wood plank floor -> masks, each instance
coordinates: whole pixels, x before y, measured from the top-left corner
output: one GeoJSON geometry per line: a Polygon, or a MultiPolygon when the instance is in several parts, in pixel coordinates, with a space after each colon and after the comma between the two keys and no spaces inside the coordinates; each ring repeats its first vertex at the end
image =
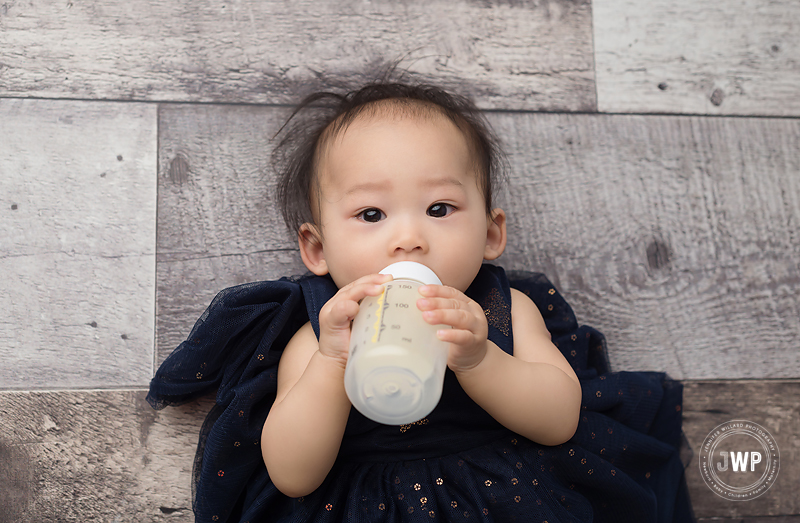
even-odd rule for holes
{"type": "Polygon", "coordinates": [[[258,1],[223,3],[208,1],[106,0],[89,4],[78,2],[7,3],[2,6],[3,44],[0,48],[0,90],[5,96],[198,102],[295,103],[299,94],[363,77],[364,72],[399,60],[415,76],[465,88],[486,108],[592,111],[596,109],[592,50],[591,3],[587,0],[565,2],[447,1],[420,2],[258,1]]]}
{"type": "Polygon", "coordinates": [[[78,387],[119,387],[145,384],[153,372],[153,352],[156,185],[156,107],[152,105],[65,101],[0,99],[0,200],[3,204],[0,228],[0,306],[4,317],[0,322],[0,388],[28,389],[78,387]]]}
{"type": "Polygon", "coordinates": [[[606,333],[614,370],[659,370],[685,382],[684,425],[695,455],[686,472],[700,522],[800,523],[800,380],[800,4],[795,0],[542,0],[318,1],[238,0],[234,2],[134,0],[34,2],[0,2],[0,349],[0,523],[54,521],[192,521],[190,480],[197,435],[211,399],[155,412],[143,400],[153,369],[183,338],[217,291],[231,285],[304,272],[293,240],[281,223],[271,198],[270,140],[292,105],[306,92],[359,82],[397,62],[409,79],[431,81],[473,97],[499,133],[509,154],[511,176],[500,202],[509,214],[510,244],[499,262],[508,268],[546,272],[573,306],[580,321],[606,333]],[[744,418],[767,427],[781,448],[781,469],[775,486],[757,500],[733,503],[714,495],[700,477],[696,448],[715,425],[744,418]]]}
{"type": "Polygon", "coordinates": [[[800,100],[798,88],[800,84],[800,2],[763,0],[651,0],[645,6],[633,0],[595,0],[592,5],[594,25],[598,110],[606,112],[766,115],[800,117],[800,100]]]}

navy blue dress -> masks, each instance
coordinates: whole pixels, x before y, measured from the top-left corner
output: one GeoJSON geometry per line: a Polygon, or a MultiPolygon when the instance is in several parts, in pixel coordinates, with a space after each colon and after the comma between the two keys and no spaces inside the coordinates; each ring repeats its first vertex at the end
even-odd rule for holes
{"type": "Polygon", "coordinates": [[[194,469],[194,508],[197,522],[410,522],[414,521],[505,522],[694,522],[680,457],[682,386],[659,372],[609,372],[604,338],[598,331],[578,324],[570,307],[541,273],[509,273],[486,263],[466,293],[486,310],[490,339],[509,354],[514,344],[510,312],[510,286],[527,294],[539,308],[553,340],[574,369],[582,384],[582,413],[577,431],[569,442],[553,447],[539,445],[506,429],[467,396],[451,371],[447,371],[442,399],[430,416],[409,425],[389,426],[370,421],[352,408],[337,461],[323,484],[310,495],[297,499],[285,497],[273,486],[261,457],[260,434],[277,389],[277,366],[283,348],[298,328],[310,320],[318,336],[318,311],[337,290],[330,277],[311,276],[242,285],[221,291],[196,324],[189,337],[164,361],[152,381],[148,398],[154,409],[185,402],[217,389],[217,401],[202,429],[194,469]]]}

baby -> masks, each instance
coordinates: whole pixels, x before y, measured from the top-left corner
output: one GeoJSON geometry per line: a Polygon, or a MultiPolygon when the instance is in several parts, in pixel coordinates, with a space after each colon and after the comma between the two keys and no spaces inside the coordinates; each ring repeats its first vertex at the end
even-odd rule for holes
{"type": "Polygon", "coordinates": [[[262,429],[262,453],[271,481],[288,497],[304,497],[317,489],[332,470],[345,434],[352,407],[344,390],[344,373],[348,355],[351,323],[363,298],[378,295],[390,277],[377,272],[397,261],[414,261],[429,266],[444,284],[423,286],[417,305],[427,323],[452,327],[438,331],[439,339],[449,343],[448,367],[471,400],[507,429],[542,445],[558,445],[570,439],[578,427],[582,388],[572,368],[553,343],[537,306],[522,292],[510,289],[510,318],[513,329],[513,350],[509,354],[488,338],[487,316],[482,306],[465,294],[486,260],[496,260],[506,246],[506,216],[502,209],[492,207],[492,189],[498,163],[496,146],[479,112],[469,101],[432,87],[377,83],[342,97],[319,95],[309,98],[301,107],[332,98],[338,106],[305,140],[305,157],[289,165],[280,184],[285,218],[297,231],[302,260],[312,274],[331,277],[339,291],[319,310],[319,338],[308,322],[292,337],[279,361],[277,396],[262,429]]]}
{"type": "Polygon", "coordinates": [[[163,362],[152,381],[147,400],[156,408],[182,403],[216,390],[216,403],[202,428],[195,464],[195,514],[198,522],[394,522],[429,521],[633,523],[693,521],[679,450],[681,443],[681,385],[658,372],[609,372],[603,335],[590,327],[579,325],[570,307],[541,273],[509,273],[485,261],[497,260],[506,246],[506,217],[492,199],[502,163],[499,149],[480,112],[468,100],[429,86],[376,83],[343,95],[324,93],[309,96],[289,120],[275,156],[284,167],[277,191],[285,220],[298,235],[301,257],[310,275],[249,283],[220,291],[182,344],[163,362]],[[384,425],[368,419],[351,406],[343,386],[352,322],[364,297],[378,295],[389,277],[378,274],[385,266],[404,260],[424,263],[436,273],[444,285],[422,286],[417,306],[448,347],[448,364],[439,405],[426,417],[408,425],[384,425]]]}

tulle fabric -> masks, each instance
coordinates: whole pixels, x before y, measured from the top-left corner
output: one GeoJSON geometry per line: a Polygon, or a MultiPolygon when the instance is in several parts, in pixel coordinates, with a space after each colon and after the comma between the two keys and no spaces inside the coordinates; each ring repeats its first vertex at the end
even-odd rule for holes
{"type": "Polygon", "coordinates": [[[527,294],[540,309],[552,338],[579,376],[583,392],[581,420],[575,435],[565,444],[552,447],[539,445],[502,427],[466,395],[448,369],[442,400],[432,414],[415,423],[399,427],[377,424],[352,409],[338,459],[322,486],[305,498],[289,499],[274,488],[261,458],[260,432],[276,393],[277,367],[282,349],[299,327],[309,320],[318,334],[318,311],[337,290],[330,278],[312,276],[243,285],[221,291],[194,327],[190,336],[162,364],[151,383],[148,399],[155,408],[184,402],[217,390],[217,402],[202,428],[195,466],[194,508],[197,521],[271,522],[342,521],[371,522],[453,521],[506,522],[694,522],[681,459],[681,385],[659,372],[610,372],[604,338],[597,330],[578,324],[570,307],[541,273],[508,273],[487,263],[466,293],[484,307],[489,323],[489,338],[510,354],[514,341],[510,321],[510,286],[527,294]]]}

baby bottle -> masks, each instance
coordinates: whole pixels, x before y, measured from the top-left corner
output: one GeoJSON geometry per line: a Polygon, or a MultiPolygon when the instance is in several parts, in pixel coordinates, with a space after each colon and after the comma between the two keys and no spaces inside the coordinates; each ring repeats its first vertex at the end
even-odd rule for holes
{"type": "Polygon", "coordinates": [[[353,406],[366,417],[384,424],[397,425],[415,422],[429,414],[438,403],[441,396],[447,359],[447,344],[437,338],[436,332],[444,326],[427,324],[415,303],[421,296],[417,289],[424,284],[442,284],[431,269],[419,263],[405,261],[393,264],[382,270],[380,274],[391,274],[394,279],[384,285],[384,291],[377,297],[368,296],[361,301],[359,312],[353,322],[348,360],[345,372],[345,390],[353,406]]]}

